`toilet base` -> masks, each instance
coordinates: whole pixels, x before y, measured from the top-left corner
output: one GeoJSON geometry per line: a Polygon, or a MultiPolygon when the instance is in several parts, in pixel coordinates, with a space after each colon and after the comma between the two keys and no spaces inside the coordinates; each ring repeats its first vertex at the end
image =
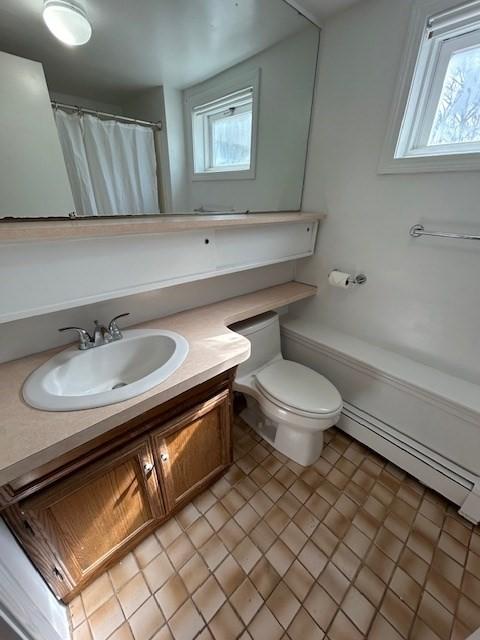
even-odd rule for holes
{"type": "Polygon", "coordinates": [[[241,412],[240,417],[259,435],[278,451],[301,466],[309,466],[317,461],[323,451],[324,437],[324,431],[307,432],[293,430],[290,425],[286,425],[272,420],[263,414],[256,400],[250,396],[246,396],[247,400],[247,407],[241,412]]]}

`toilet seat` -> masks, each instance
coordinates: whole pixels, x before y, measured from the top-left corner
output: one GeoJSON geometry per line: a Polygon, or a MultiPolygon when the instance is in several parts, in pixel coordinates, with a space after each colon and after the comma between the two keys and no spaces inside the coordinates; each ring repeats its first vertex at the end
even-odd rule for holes
{"type": "Polygon", "coordinates": [[[298,415],[315,418],[319,417],[326,418],[339,412],[342,407],[342,400],[338,391],[325,377],[309,368],[295,362],[281,359],[274,362],[258,372],[255,377],[258,388],[269,400],[278,406],[298,415]]]}

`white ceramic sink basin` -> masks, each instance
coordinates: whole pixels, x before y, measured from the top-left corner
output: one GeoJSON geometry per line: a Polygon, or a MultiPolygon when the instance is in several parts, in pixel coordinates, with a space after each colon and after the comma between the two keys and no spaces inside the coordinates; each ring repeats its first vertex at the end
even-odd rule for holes
{"type": "Polygon", "coordinates": [[[189,348],[187,340],[182,336],[174,332],[161,330],[125,330],[121,340],[83,351],[74,346],[64,350],[46,362],[29,376],[23,387],[23,395],[26,402],[34,408],[52,411],[64,411],[86,409],[112,404],[140,395],[167,379],[180,366],[187,356],[189,348]]]}

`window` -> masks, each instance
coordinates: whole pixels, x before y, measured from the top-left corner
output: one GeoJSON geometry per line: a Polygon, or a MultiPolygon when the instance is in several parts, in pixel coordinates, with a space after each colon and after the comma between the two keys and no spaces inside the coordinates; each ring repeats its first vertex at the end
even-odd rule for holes
{"type": "Polygon", "coordinates": [[[249,170],[251,165],[253,88],[249,87],[243,90],[206,104],[195,107],[192,113],[192,121],[195,173],[209,172],[249,170]]]}
{"type": "Polygon", "coordinates": [[[446,1],[438,0],[437,4],[442,10],[426,16],[417,10],[413,17],[421,24],[412,25],[412,29],[417,32],[415,58],[412,49],[403,80],[405,96],[398,95],[397,105],[403,105],[403,112],[397,111],[397,126],[391,126],[386,145],[390,145],[390,159],[383,157],[380,172],[395,172],[395,163],[400,171],[430,171],[480,169],[480,1],[469,2],[452,8],[445,7],[446,1]],[[411,68],[408,72],[409,61],[411,68]]]}
{"type": "Polygon", "coordinates": [[[210,83],[209,87],[201,92],[187,95],[186,107],[191,126],[191,152],[193,180],[212,180],[255,178],[256,116],[258,97],[258,72],[232,78],[228,84],[210,83]]]}

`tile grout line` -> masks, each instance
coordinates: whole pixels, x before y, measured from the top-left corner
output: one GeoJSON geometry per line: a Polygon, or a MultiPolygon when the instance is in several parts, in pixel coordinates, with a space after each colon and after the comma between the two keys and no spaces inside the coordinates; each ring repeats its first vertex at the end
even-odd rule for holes
{"type": "MultiPolygon", "coordinates": [[[[421,584],[414,580],[421,588],[421,593],[418,602],[414,610],[394,591],[390,590],[410,609],[408,610],[413,611],[414,615],[410,624],[407,639],[410,638],[413,632],[413,628],[418,617],[418,612],[421,602],[423,595],[427,593],[438,602],[444,608],[452,615],[452,620],[451,627],[452,629],[457,619],[456,614],[451,612],[432,594],[427,590],[426,585],[428,581],[428,578],[434,570],[431,562],[424,561],[428,566],[424,579],[421,584]]],[[[383,595],[381,600],[378,606],[374,605],[376,609],[376,613],[382,615],[380,612],[381,607],[390,588],[391,583],[396,569],[399,568],[399,560],[401,556],[405,549],[408,549],[417,556],[418,554],[409,547],[408,548],[408,543],[410,536],[412,532],[412,525],[410,525],[409,535],[405,538],[405,542],[401,540],[387,528],[388,531],[398,539],[402,543],[402,547],[401,551],[398,556],[398,559],[394,563],[394,568],[388,581],[386,584],[386,588],[383,595]]],[[[432,546],[434,547],[434,551],[438,548],[437,544],[441,536],[444,531],[444,525],[447,519],[452,516],[448,514],[448,508],[443,509],[442,525],[438,525],[426,515],[420,512],[418,506],[417,508],[411,507],[415,509],[415,515],[418,516],[419,514],[426,518],[427,520],[437,526],[439,530],[436,537],[436,542],[432,546]]],[[[455,613],[458,608],[458,602],[462,594],[461,589],[455,587],[457,594],[456,598],[457,600],[457,606],[455,609],[455,613]]],[[[421,495],[422,501],[425,499],[429,502],[431,502],[426,496],[426,490],[428,490],[428,487],[424,486],[424,490],[421,495]]],[[[356,574],[354,574],[358,576],[358,574],[363,567],[369,565],[365,565],[364,559],[361,559],[361,564],[356,574]]],[[[389,505],[385,518],[392,513],[395,515],[397,515],[392,509],[389,505]]],[[[370,631],[376,616],[374,616],[367,630],[367,638],[370,631]]],[[[366,558],[372,546],[378,546],[374,544],[376,543],[374,538],[368,550],[365,555],[366,558]]],[[[352,582],[346,592],[342,602],[344,601],[354,582],[353,578],[352,582]]],[[[400,485],[393,496],[398,497],[398,494],[403,484],[400,481],[400,485]]],[[[462,580],[463,581],[466,570],[466,564],[461,568],[463,569],[462,580]]],[[[473,535],[473,529],[470,529],[469,542],[473,535]]],[[[450,555],[449,553],[445,552],[448,557],[452,560],[456,562],[450,555]]],[[[469,550],[469,543],[468,545],[464,545],[468,554],[469,550]]],[[[333,619],[327,630],[327,634],[333,623],[333,619]]],[[[419,493],[413,489],[417,494],[419,493]]],[[[410,474],[406,474],[407,477],[410,474]]],[[[422,503],[420,501],[419,505],[422,503]]],[[[339,608],[341,609],[341,604],[339,608]]],[[[389,504],[393,503],[393,501],[389,504]]],[[[349,615],[344,612],[348,616],[349,615]]],[[[432,557],[433,560],[433,554],[432,557]]]]}
{"type": "MultiPolygon", "coordinates": [[[[368,555],[373,547],[378,548],[383,554],[383,551],[375,544],[375,540],[376,536],[375,536],[370,540],[370,544],[363,558],[359,558],[361,561],[359,566],[352,579],[351,580],[346,576],[349,581],[349,586],[346,591],[338,606],[338,610],[343,612],[351,621],[354,626],[358,629],[358,627],[353,620],[351,620],[347,613],[342,609],[342,605],[346,598],[348,594],[354,586],[355,580],[358,576],[362,568],[366,567],[376,575],[374,571],[366,564],[365,560],[368,555]]],[[[380,612],[381,603],[383,602],[385,595],[388,590],[388,582],[387,584],[377,576],[382,582],[386,587],[384,593],[380,602],[378,605],[375,605],[369,601],[375,608],[375,614],[379,614],[380,612]]],[[[374,615],[368,626],[365,638],[368,637],[368,634],[376,618],[376,615],[374,615]]],[[[338,614],[337,610],[336,614],[328,626],[326,632],[327,636],[335,619],[338,614]]],[[[389,506],[385,515],[384,521],[389,513],[394,513],[389,506]]],[[[399,489],[400,491],[400,485],[397,490],[393,495],[394,497],[397,496],[399,489]]],[[[359,506],[358,511],[363,508],[363,504],[359,506]]],[[[394,569],[390,578],[390,581],[394,573],[395,569],[394,569]]],[[[368,599],[363,593],[362,595],[368,600],[368,599]]],[[[394,562],[395,568],[398,565],[394,562]]],[[[361,633],[364,632],[360,629],[361,633]]],[[[352,477],[352,481],[355,482],[352,477]]],[[[385,469],[385,467],[382,468],[385,469]]],[[[353,525],[353,519],[352,522],[353,525]]],[[[357,468],[358,470],[358,465],[357,468]]],[[[339,543],[340,544],[341,540],[339,543]]],[[[402,549],[403,551],[403,546],[402,549]]]]}
{"type": "MultiPolygon", "coordinates": [[[[427,563],[429,567],[425,575],[425,577],[420,586],[422,590],[417,604],[414,611],[409,605],[405,603],[408,608],[413,612],[413,616],[409,626],[407,636],[406,635],[407,640],[410,638],[413,631],[413,628],[417,619],[417,613],[421,603],[421,600],[425,591],[426,581],[427,583],[427,578],[431,569],[431,564],[427,563]]],[[[419,555],[408,546],[408,543],[412,530],[411,526],[409,533],[405,540],[402,543],[402,549],[399,558],[404,551],[408,548],[413,554],[419,555]]],[[[393,571],[387,584],[387,589],[386,589],[379,606],[379,611],[384,601],[392,580],[396,568],[398,568],[398,562],[396,562],[394,571],[393,571]]],[[[442,527],[439,527],[439,532],[437,538],[438,539],[442,531],[442,527]]],[[[444,512],[442,520],[442,524],[444,521],[446,516],[444,512]]],[[[420,512],[416,509],[416,516],[420,512]]],[[[404,602],[402,598],[397,595],[402,602],[404,602]]],[[[432,523],[434,521],[428,520],[432,523]]]]}
{"type": "MultiPolygon", "coordinates": [[[[473,526],[470,530],[470,533],[468,537],[468,545],[466,545],[466,557],[465,562],[463,566],[463,570],[459,588],[456,587],[457,594],[456,597],[456,603],[454,608],[453,617],[452,627],[451,632],[453,629],[457,620],[461,620],[457,616],[460,604],[460,600],[463,594],[463,590],[462,589],[467,571],[468,558],[471,551],[470,546],[473,536],[474,530],[473,526]]],[[[462,625],[464,624],[460,621],[462,625]]]]}
{"type": "MultiPolygon", "coordinates": [[[[212,487],[206,489],[216,500],[204,511],[195,506],[195,500],[184,507],[193,505],[199,514],[188,526],[182,525],[178,519],[178,513],[174,518],[180,530],[178,536],[170,542],[170,546],[183,534],[194,549],[194,554],[176,568],[171,561],[167,549],[156,535],[158,530],[151,533],[160,544],[161,552],[149,562],[153,562],[161,553],[165,554],[174,571],[156,591],[152,591],[143,572],[145,568],[139,566],[133,551],[133,555],[139,571],[133,576],[118,590],[114,587],[109,568],[106,572],[115,598],[125,620],[107,637],[111,638],[126,621],[130,629],[130,619],[145,603],[152,596],[159,607],[159,603],[155,596],[172,577],[176,575],[180,578],[182,585],[186,587],[180,572],[196,554],[200,556],[207,567],[207,573],[205,578],[195,589],[192,593],[186,588],[187,597],[184,601],[160,627],[155,631],[154,635],[165,626],[174,635],[170,624],[172,619],[185,604],[190,601],[203,623],[202,627],[195,637],[210,629],[210,624],[221,610],[228,603],[237,614],[236,609],[230,599],[235,592],[247,579],[252,582],[251,575],[260,562],[265,561],[272,566],[266,555],[273,545],[280,541],[286,546],[293,558],[281,576],[278,572],[279,580],[265,599],[253,582],[256,591],[262,603],[246,625],[239,613],[238,617],[242,628],[237,637],[248,631],[248,627],[265,605],[282,629],[285,637],[291,637],[288,631],[301,609],[321,628],[319,624],[304,606],[304,604],[317,584],[325,590],[324,586],[318,583],[320,578],[330,563],[346,577],[348,585],[339,602],[335,601],[336,610],[325,630],[325,639],[332,628],[334,622],[340,612],[347,616],[357,630],[359,628],[341,607],[354,586],[371,605],[376,610],[369,623],[366,638],[379,614],[388,592],[395,595],[413,614],[407,637],[410,638],[417,620],[423,620],[417,615],[424,595],[428,593],[440,606],[447,610],[452,619],[450,629],[452,631],[457,621],[464,626],[457,615],[460,599],[463,594],[470,602],[470,598],[463,593],[462,589],[467,571],[466,565],[470,551],[470,545],[475,531],[474,527],[468,527],[469,531],[468,540],[465,544],[444,528],[448,518],[462,522],[449,509],[449,502],[442,499],[438,502],[429,498],[430,489],[413,479],[413,483],[408,483],[410,476],[401,470],[402,478],[398,477],[387,468],[390,464],[392,469],[399,469],[373,451],[345,435],[340,430],[334,430],[331,438],[326,442],[325,449],[332,448],[338,456],[335,461],[331,463],[331,457],[322,457],[323,461],[329,465],[328,473],[318,468],[314,465],[301,469],[282,455],[281,458],[276,451],[249,428],[237,427],[238,431],[242,432],[241,436],[247,443],[247,447],[239,446],[235,450],[233,463],[228,472],[217,481],[224,480],[229,489],[219,496],[211,491],[212,487]],[[418,530],[421,535],[427,540],[432,548],[432,557],[428,564],[424,579],[420,585],[402,566],[402,570],[420,587],[420,594],[414,610],[397,592],[390,588],[393,577],[400,566],[399,562],[406,548],[415,556],[423,560],[408,544],[413,531],[413,525],[419,514],[438,528],[435,541],[418,530]],[[432,564],[435,552],[439,549],[438,543],[443,533],[447,534],[464,547],[467,555],[462,566],[447,551],[441,550],[449,559],[459,565],[462,570],[459,588],[447,581],[456,591],[455,607],[453,613],[426,588],[428,580],[434,572],[439,572],[432,564]],[[209,538],[198,548],[187,531],[200,517],[211,526],[215,535],[222,541],[227,553],[212,570],[199,549],[207,543],[209,538]],[[319,548],[312,538],[322,524],[336,537],[336,543],[328,555],[327,561],[317,577],[313,576],[308,569],[299,558],[306,545],[311,542],[322,555],[327,557],[326,553],[319,548]],[[300,605],[293,617],[285,628],[266,602],[279,584],[284,584],[294,595],[300,605]],[[364,512],[378,524],[368,545],[361,558],[345,541],[345,534],[354,527],[364,536],[370,538],[352,521],[359,512],[364,512]],[[148,589],[149,597],[134,610],[130,614],[128,618],[118,597],[118,592],[132,581],[139,573],[142,575],[148,589]],[[193,597],[205,584],[212,576],[225,598],[207,623],[205,616],[194,601],[193,597]],[[401,500],[414,510],[414,514],[405,539],[400,538],[384,524],[386,518],[391,514],[402,521],[404,525],[409,524],[395,512],[392,506],[395,500],[401,500]],[[242,582],[229,596],[218,581],[215,572],[230,556],[242,570],[242,582]],[[378,605],[374,604],[355,584],[359,574],[366,566],[382,583],[384,590],[378,605]],[[301,599],[285,580],[287,574],[296,561],[306,570],[313,580],[311,585],[301,599]],[[372,495],[371,490],[377,482],[392,494],[392,499],[387,506],[379,499],[373,496],[385,509],[383,521],[378,521],[377,517],[365,507],[365,503],[372,495]],[[373,547],[385,555],[393,565],[393,569],[386,583],[365,562],[373,547]],[[359,560],[359,565],[350,579],[332,559],[342,544],[359,560]],[[235,556],[234,551],[248,538],[260,554],[254,565],[247,572],[235,556]],[[397,540],[401,543],[401,548],[395,561],[376,544],[378,537],[383,528],[397,540]],[[251,534],[261,522],[270,528],[274,535],[271,543],[263,550],[252,540],[251,534]],[[236,524],[242,532],[242,537],[231,549],[225,545],[219,534],[230,521],[236,524]],[[281,537],[292,522],[306,538],[298,550],[294,551],[281,537]],[[341,488],[328,478],[329,473],[337,468],[337,463],[344,459],[355,468],[348,474],[342,469],[337,470],[347,478],[346,484],[341,488]],[[333,509],[348,521],[348,527],[340,537],[324,520],[333,509]],[[257,517],[255,525],[246,530],[235,517],[246,505],[250,505],[257,517]],[[212,525],[206,515],[216,504],[224,508],[228,517],[218,530],[212,525]],[[273,529],[265,519],[266,515],[276,507],[281,510],[287,518],[284,525],[278,531],[273,529]],[[315,527],[309,535],[294,519],[303,508],[318,522],[315,527]],[[442,524],[440,525],[420,510],[424,500],[442,509],[442,524]],[[311,508],[305,505],[315,495],[327,503],[329,508],[320,519],[311,508]],[[260,492],[270,500],[273,504],[262,514],[249,501],[260,492]],[[242,505],[232,511],[224,505],[222,501],[234,489],[242,498],[242,505]],[[337,506],[338,500],[345,495],[355,506],[355,510],[352,516],[348,516],[337,506]],[[417,506],[413,507],[411,503],[399,496],[400,491],[405,486],[410,488],[419,498],[417,506]],[[299,480],[308,486],[308,496],[304,499],[300,499],[290,488],[299,480]],[[373,482],[369,489],[365,489],[353,479],[358,470],[362,470],[373,482]],[[336,496],[332,503],[317,491],[326,482],[334,488],[336,496]],[[353,444],[358,446],[362,456],[361,462],[355,462],[344,455],[347,450],[353,444]],[[289,510],[287,514],[278,503],[285,497],[287,493],[295,499],[295,511],[289,510]],[[248,498],[244,497],[250,492],[246,489],[245,495],[235,487],[246,478],[255,486],[255,491],[248,498]],[[264,487],[274,479],[283,490],[275,500],[264,487]],[[302,477],[308,470],[314,470],[321,480],[321,484],[305,482],[302,477]],[[398,484],[394,492],[390,486],[384,483],[379,478],[382,472],[388,473],[398,484]],[[345,488],[352,483],[362,491],[361,501],[345,492],[345,488]],[[238,462],[248,455],[254,464],[247,474],[238,463],[238,462]],[[279,480],[277,476],[283,469],[288,469],[295,478],[290,482],[285,479],[286,484],[279,480]],[[381,469],[378,475],[371,471],[363,469],[362,465],[369,459],[381,469]],[[268,458],[275,458],[280,465],[274,472],[270,470],[274,467],[263,468],[263,465],[268,458]],[[253,474],[258,469],[263,469],[269,478],[264,481],[254,480],[253,474]],[[259,444],[269,453],[260,459],[251,453],[259,444]],[[233,482],[227,478],[228,474],[235,466],[242,475],[233,482]],[[337,435],[349,444],[345,447],[339,446],[335,441],[337,435]],[[422,489],[421,493],[416,487],[422,489]]],[[[93,633],[89,618],[84,611],[88,628],[93,638],[93,633]]],[[[93,613],[101,607],[97,607],[93,613]]],[[[83,608],[83,598],[81,602],[83,608]]]]}
{"type": "MultiPolygon", "coordinates": [[[[269,562],[267,557],[266,559],[266,553],[273,545],[279,538],[281,541],[281,535],[286,528],[287,528],[288,524],[287,524],[282,528],[278,534],[275,531],[276,536],[274,540],[271,544],[266,550],[266,551],[261,553],[261,556],[252,568],[248,573],[244,571],[243,567],[241,567],[242,570],[248,579],[251,573],[261,560],[261,559],[265,559],[268,563],[269,562]]],[[[197,586],[194,593],[196,593],[205,583],[209,578],[209,577],[213,576],[216,581],[217,581],[213,571],[208,568],[209,574],[201,584],[197,586]]],[[[318,580],[319,575],[316,579],[315,577],[311,587],[303,599],[303,600],[300,604],[301,607],[303,607],[303,602],[307,599],[308,595],[318,581],[318,580]]],[[[236,558],[233,555],[233,551],[240,545],[243,540],[242,540],[235,546],[221,562],[216,568],[218,568],[228,556],[228,555],[232,555],[236,562],[236,558]]],[[[188,527],[185,527],[178,522],[178,519],[177,521],[182,532],[188,536],[189,540],[192,540],[187,532],[188,527]]],[[[258,466],[260,466],[262,461],[258,462],[257,460],[257,465],[247,474],[242,470],[243,474],[244,472],[244,477],[249,477],[258,466]]],[[[288,490],[289,492],[289,488],[285,488],[283,484],[282,486],[286,489],[284,491],[278,499],[274,502],[270,510],[277,504],[281,497],[283,497],[288,490]]],[[[307,535],[307,539],[304,544],[296,555],[297,560],[304,547],[310,539],[311,537],[312,536],[308,537],[307,535]]],[[[168,626],[170,630],[171,628],[169,622],[173,616],[181,607],[184,603],[183,602],[180,606],[169,619],[166,619],[166,623],[168,626]]],[[[230,517],[229,520],[234,518],[235,522],[237,522],[234,517],[235,514],[242,509],[244,505],[241,505],[243,506],[238,509],[232,514],[229,512],[230,517]]],[[[248,450],[242,454],[246,455],[255,448],[256,444],[253,444],[248,450]]],[[[307,507],[306,507],[305,503],[307,500],[303,503],[299,500],[300,504],[311,512],[314,517],[316,517],[314,513],[307,507]]],[[[221,503],[222,498],[217,498],[215,495],[216,501],[210,508],[212,508],[216,504],[221,503]]],[[[180,570],[186,565],[191,558],[190,558],[175,572],[179,575],[180,570]]],[[[259,486],[255,481],[253,481],[256,485],[258,487],[257,490],[254,495],[260,491],[264,492],[263,491],[263,487],[259,486]]],[[[336,550],[340,545],[343,542],[342,538],[338,538],[338,542],[334,549],[336,550]]],[[[206,518],[206,513],[208,512],[203,513],[199,510],[198,510],[201,515],[194,522],[200,518],[201,517],[205,517],[208,523],[208,518],[206,518]]],[[[250,534],[245,531],[246,530],[241,527],[243,532],[245,535],[243,539],[247,536],[250,540],[250,534]]],[[[188,592],[189,594],[189,598],[188,599],[192,600],[198,612],[198,609],[193,599],[193,595],[188,592]]],[[[230,485],[230,490],[233,489],[238,482],[233,485],[232,486],[228,480],[227,481],[230,485]]],[[[264,517],[255,510],[255,507],[252,507],[256,512],[258,516],[262,519],[264,517]]],[[[362,562],[358,570],[355,575],[357,575],[363,566],[363,562],[362,562]]],[[[320,520],[319,523],[311,535],[316,531],[322,522],[320,520]]],[[[196,552],[200,553],[201,556],[201,554],[199,550],[192,541],[192,543],[195,548],[196,552]]],[[[203,616],[200,611],[201,618],[205,620],[206,625],[208,628],[208,624],[203,616]]],[[[168,555],[167,549],[161,544],[163,550],[167,553],[167,557],[168,555]]],[[[374,546],[374,540],[372,540],[370,545],[369,546],[369,551],[371,547],[373,544],[374,546]]],[[[334,505],[329,505],[330,507],[328,513],[333,507],[334,509],[334,505]]],[[[163,587],[159,587],[159,588],[153,595],[154,597],[156,593],[163,587]]],[[[358,505],[357,510],[358,511],[361,507],[362,509],[362,505],[358,505]]],[[[361,466],[361,462],[359,465],[356,465],[356,469],[357,469],[361,466]]],[[[269,474],[271,478],[275,478],[275,475],[269,474]]],[[[284,580],[283,576],[281,576],[279,582],[284,580]]],[[[273,612],[272,613],[276,620],[280,623],[273,612]]],[[[314,490],[311,495],[310,497],[316,493],[316,490],[314,490]]],[[[266,603],[266,599],[265,601],[262,596],[262,600],[265,605],[266,603]]],[[[346,592],[345,596],[350,591],[350,587],[346,592]]],[[[331,532],[331,530],[326,523],[325,525],[331,532]]],[[[301,477],[297,474],[295,474],[297,478],[297,479],[301,477]]],[[[247,504],[250,502],[246,499],[245,504],[247,504]]],[[[244,629],[246,629],[248,625],[244,625],[244,629]]],[[[287,464],[288,463],[283,463],[285,464],[281,466],[286,466],[287,464]]],[[[326,480],[326,476],[323,476],[323,479],[326,480]]],[[[289,518],[290,521],[293,521],[293,518],[289,518]]],[[[218,531],[215,531],[215,534],[218,535],[218,531]]],[[[229,597],[226,597],[227,602],[228,600],[229,602],[229,597]]],[[[331,555],[332,557],[334,554],[334,550],[331,555]]],[[[353,584],[353,580],[351,584],[350,586],[354,585],[353,584]]],[[[225,591],[224,593],[222,588],[222,591],[224,594],[226,596],[225,591]]],[[[278,468],[277,473],[281,470],[279,469],[278,468]]],[[[354,481],[350,477],[350,481],[354,481]]],[[[189,525],[189,526],[193,525],[193,522],[189,525]]],[[[336,538],[337,537],[335,533],[333,532],[336,538]]],[[[290,566],[290,568],[293,563],[293,560],[290,566]]],[[[205,627],[205,625],[202,629],[202,632],[205,627]]],[[[342,457],[342,455],[340,452],[340,457],[342,457]]],[[[139,570],[143,572],[142,568],[139,570]]],[[[340,604],[339,606],[339,610],[341,608],[340,604]]],[[[320,475],[319,473],[320,477],[322,477],[321,473],[320,475]]],[[[297,511],[300,510],[301,506],[297,511]]],[[[400,489],[397,489],[397,493],[398,491],[400,489]]],[[[172,541],[172,545],[173,543],[175,541],[172,541]]],[[[151,594],[151,590],[149,589],[149,590],[151,594]]],[[[215,617],[213,615],[212,619],[215,617]]],[[[288,633],[286,629],[285,631],[287,633],[288,633]]],[[[294,482],[291,484],[294,484],[295,480],[294,482]]],[[[303,564],[302,562],[302,566],[304,566],[303,564]]],[[[139,606],[136,610],[138,610],[139,606]]],[[[282,627],[283,629],[283,625],[281,625],[282,627]]],[[[164,583],[165,584],[168,580],[164,583]]],[[[270,454],[272,453],[271,451],[270,454]]],[[[334,466],[333,464],[332,467],[334,466]]],[[[330,557],[329,560],[330,562],[330,557]]],[[[183,579],[182,582],[183,584],[183,579]]],[[[221,606],[219,609],[220,610],[221,606]]]]}

